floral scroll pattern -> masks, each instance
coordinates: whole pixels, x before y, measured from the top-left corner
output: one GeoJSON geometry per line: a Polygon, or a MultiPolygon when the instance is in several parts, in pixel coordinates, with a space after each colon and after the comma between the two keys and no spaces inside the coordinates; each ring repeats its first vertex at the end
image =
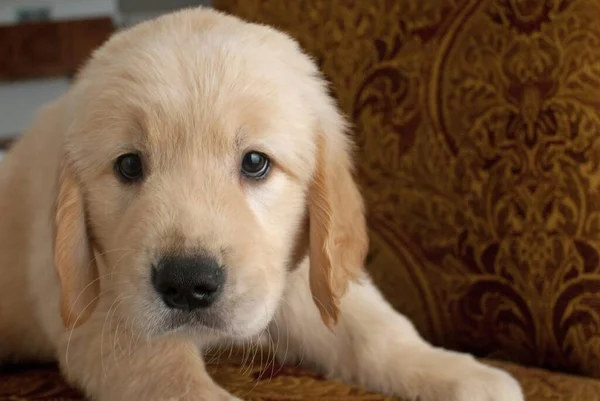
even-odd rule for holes
{"type": "Polygon", "coordinates": [[[341,106],[353,122],[360,151],[357,157],[360,182],[367,202],[373,243],[368,267],[394,305],[412,318],[423,334],[438,344],[534,365],[600,377],[600,26],[600,3],[593,0],[459,0],[349,1],[303,0],[291,4],[275,0],[238,1],[220,0],[217,5],[243,17],[269,23],[288,31],[319,61],[341,106]]]}

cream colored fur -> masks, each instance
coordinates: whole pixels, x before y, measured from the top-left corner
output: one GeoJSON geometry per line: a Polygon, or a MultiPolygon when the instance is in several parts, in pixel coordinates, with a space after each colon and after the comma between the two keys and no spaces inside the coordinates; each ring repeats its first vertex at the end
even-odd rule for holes
{"type": "Polygon", "coordinates": [[[362,269],[367,243],[362,199],[352,177],[351,146],[345,132],[345,124],[313,63],[288,36],[271,29],[201,8],[177,12],[117,34],[95,53],[67,94],[48,105],[0,165],[0,360],[58,360],[66,378],[93,399],[103,401],[204,400],[235,400],[206,374],[200,349],[258,337],[271,344],[282,361],[299,360],[332,377],[416,401],[523,401],[519,385],[508,374],[475,361],[473,357],[432,347],[419,336],[409,321],[389,307],[362,269]],[[228,274],[223,298],[214,312],[221,324],[212,328],[190,323],[171,328],[169,311],[160,303],[150,284],[150,268],[163,251],[200,247],[218,255],[228,274]],[[261,150],[275,161],[268,179],[251,183],[240,176],[240,159],[246,150],[261,150]],[[145,171],[143,183],[125,185],[116,178],[113,166],[118,155],[134,151],[142,155],[145,171]]]}

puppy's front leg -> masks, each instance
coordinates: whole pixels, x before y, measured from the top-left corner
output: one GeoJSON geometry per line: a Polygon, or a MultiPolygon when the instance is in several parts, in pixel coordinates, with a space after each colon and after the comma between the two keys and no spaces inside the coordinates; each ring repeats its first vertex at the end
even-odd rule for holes
{"type": "Polygon", "coordinates": [[[125,329],[105,330],[102,335],[102,326],[95,326],[93,322],[89,322],[74,331],[70,339],[68,332],[60,349],[59,358],[62,370],[69,381],[84,391],[91,399],[99,401],[241,401],[215,384],[206,371],[204,364],[196,344],[188,338],[173,335],[150,340],[139,340],[137,334],[127,333],[125,329]]]}
{"type": "Polygon", "coordinates": [[[353,283],[341,301],[341,315],[332,332],[323,324],[311,298],[307,267],[303,267],[293,273],[285,300],[270,329],[279,357],[286,360],[302,360],[318,368],[327,376],[411,400],[432,401],[523,401],[523,396],[519,385],[511,376],[500,370],[481,364],[468,355],[435,348],[422,339],[408,320],[393,310],[367,278],[360,284],[353,283]]]}

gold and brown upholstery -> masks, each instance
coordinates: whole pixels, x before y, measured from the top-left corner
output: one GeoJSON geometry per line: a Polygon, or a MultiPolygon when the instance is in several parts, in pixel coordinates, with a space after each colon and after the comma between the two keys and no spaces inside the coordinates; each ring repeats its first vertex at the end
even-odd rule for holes
{"type": "MultiPolygon", "coordinates": [[[[267,23],[291,33],[317,61],[332,84],[332,91],[353,123],[358,146],[357,168],[368,208],[372,245],[367,267],[394,307],[411,318],[425,337],[436,344],[473,353],[481,357],[511,362],[490,362],[507,369],[521,381],[528,401],[600,401],[600,22],[600,1],[588,0],[214,0],[216,7],[251,20],[267,23]]],[[[391,399],[328,381],[296,368],[241,367],[233,362],[210,366],[218,382],[246,400],[341,400],[382,401],[391,399]]],[[[79,396],[63,385],[54,369],[41,369],[0,375],[0,400],[75,400],[79,396]]]]}
{"type": "MultiPolygon", "coordinates": [[[[334,381],[327,380],[307,370],[294,367],[285,367],[269,364],[262,366],[258,363],[251,366],[240,358],[230,361],[226,360],[209,365],[208,370],[219,384],[246,401],[403,401],[395,398],[373,393],[359,388],[347,386],[334,381]]],[[[519,379],[524,387],[527,401],[600,401],[600,383],[593,379],[557,374],[551,374],[546,371],[503,363],[494,362],[496,366],[505,368],[519,379]]],[[[83,401],[81,394],[67,386],[54,366],[23,367],[0,374],[0,401],[83,401]]]]}

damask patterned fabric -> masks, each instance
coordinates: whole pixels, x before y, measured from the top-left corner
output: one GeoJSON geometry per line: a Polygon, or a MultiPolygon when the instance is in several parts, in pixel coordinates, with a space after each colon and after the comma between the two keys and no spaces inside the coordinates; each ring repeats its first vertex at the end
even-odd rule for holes
{"type": "Polygon", "coordinates": [[[357,166],[369,213],[372,241],[369,269],[395,307],[409,316],[428,339],[440,345],[538,366],[600,378],[600,171],[600,2],[593,0],[376,0],[361,1],[323,0],[216,0],[217,7],[248,19],[271,24],[290,33],[314,56],[329,79],[342,108],[354,123],[358,145],[357,166]]]}
{"type": "MultiPolygon", "coordinates": [[[[208,369],[217,382],[234,394],[247,401],[403,401],[394,398],[372,393],[336,382],[326,380],[307,371],[296,367],[267,366],[242,364],[240,360],[231,360],[227,358],[219,363],[210,365],[208,369]]],[[[600,381],[550,373],[549,372],[506,364],[493,363],[509,371],[519,379],[524,389],[527,401],[600,401],[600,381]]],[[[55,367],[38,367],[9,372],[0,373],[0,401],[83,401],[83,396],[65,384],[55,367]]]]}

